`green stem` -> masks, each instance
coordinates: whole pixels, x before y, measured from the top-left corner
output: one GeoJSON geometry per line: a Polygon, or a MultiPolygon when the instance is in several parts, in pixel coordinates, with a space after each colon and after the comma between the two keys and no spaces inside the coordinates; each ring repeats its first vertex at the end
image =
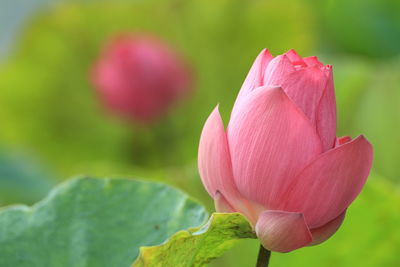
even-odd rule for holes
{"type": "Polygon", "coordinates": [[[268,249],[267,251],[260,243],[260,247],[257,260],[256,267],[268,267],[271,253],[268,249]]]}

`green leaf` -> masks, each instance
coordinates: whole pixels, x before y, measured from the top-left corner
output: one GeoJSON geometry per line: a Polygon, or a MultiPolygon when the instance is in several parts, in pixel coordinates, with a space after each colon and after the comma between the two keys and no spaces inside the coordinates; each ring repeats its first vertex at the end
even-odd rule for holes
{"type": "Polygon", "coordinates": [[[208,263],[212,260],[220,256],[234,245],[238,240],[246,238],[256,238],[252,228],[244,216],[239,213],[214,213],[208,222],[203,227],[190,229],[186,231],[180,231],[173,236],[165,243],[158,246],[140,248],[140,254],[137,260],[133,263],[132,267],[181,266],[202,266],[208,263]]]}
{"type": "Polygon", "coordinates": [[[36,267],[71,266],[77,267],[84,266],[129,266],[138,254],[140,246],[148,246],[160,244],[177,231],[202,224],[208,215],[202,206],[188,198],[188,196],[172,188],[162,184],[125,179],[107,179],[79,178],[68,181],[52,191],[47,198],[31,207],[21,206],[8,207],[0,211],[0,266],[36,267]]]}

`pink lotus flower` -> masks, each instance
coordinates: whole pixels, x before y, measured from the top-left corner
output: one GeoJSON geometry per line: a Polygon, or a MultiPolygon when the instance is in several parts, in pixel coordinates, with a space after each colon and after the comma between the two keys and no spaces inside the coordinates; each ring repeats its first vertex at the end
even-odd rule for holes
{"type": "Polygon", "coordinates": [[[180,97],[185,94],[190,87],[192,81],[190,72],[180,56],[165,44],[153,37],[143,36],[122,36],[112,41],[104,50],[94,67],[92,73],[92,81],[106,107],[112,112],[127,119],[132,119],[146,123],[156,118],[161,115],[180,97]]]}
{"type": "Polygon", "coordinates": [[[275,58],[265,49],[256,59],[237,97],[226,133],[217,107],[211,114],[205,124],[200,140],[198,161],[200,174],[204,185],[209,194],[214,198],[217,211],[224,212],[241,212],[246,216],[253,226],[261,242],[266,249],[281,252],[288,252],[305,246],[319,244],[335,233],[342,223],[347,208],[360,192],[368,176],[372,162],[373,153],[371,144],[362,136],[352,139],[348,137],[336,138],[336,109],[331,66],[322,64],[316,57],[302,58],[293,50],[275,58]]]}

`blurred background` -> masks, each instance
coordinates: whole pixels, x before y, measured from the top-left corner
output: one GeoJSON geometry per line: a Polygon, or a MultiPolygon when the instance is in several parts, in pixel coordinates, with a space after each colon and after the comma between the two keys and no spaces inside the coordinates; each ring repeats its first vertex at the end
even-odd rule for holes
{"type": "MultiPolygon", "coordinates": [[[[51,187],[63,180],[79,174],[120,177],[139,177],[166,182],[180,188],[200,201],[213,211],[213,205],[200,182],[197,169],[197,146],[202,127],[211,110],[218,104],[226,125],[236,95],[256,55],[266,46],[275,55],[293,48],[302,56],[317,55],[324,63],[333,65],[338,109],[338,136],[365,134],[374,146],[375,155],[373,171],[362,194],[349,209],[343,226],[330,240],[316,247],[304,248],[288,254],[273,254],[271,266],[400,266],[400,69],[400,0],[337,0],[323,1],[301,0],[201,0],[74,1],[70,0],[0,0],[0,206],[17,203],[31,204],[43,197],[51,187]],[[120,35],[150,36],[166,46],[173,59],[179,58],[183,75],[188,78],[183,83],[185,92],[174,97],[150,120],[140,120],[132,110],[132,116],[117,116],[115,110],[121,106],[104,103],[102,94],[114,80],[108,71],[109,81],[98,81],[94,74],[100,58],[108,60],[110,45],[120,35]]],[[[253,266],[258,252],[257,240],[245,240],[210,266],[253,266]]],[[[176,81],[164,81],[172,88],[176,81]]]]}

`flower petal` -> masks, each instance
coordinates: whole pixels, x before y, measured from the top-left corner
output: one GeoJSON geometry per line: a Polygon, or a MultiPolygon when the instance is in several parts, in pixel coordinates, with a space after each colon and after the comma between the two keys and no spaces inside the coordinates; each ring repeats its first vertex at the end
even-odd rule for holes
{"type": "Polygon", "coordinates": [[[328,78],[327,82],[326,87],[320,101],[317,113],[316,121],[317,129],[319,135],[322,141],[323,145],[323,150],[326,151],[330,149],[334,146],[336,138],[336,103],[334,89],[332,68],[328,65],[325,70],[326,74],[328,78]]]}
{"type": "Polygon", "coordinates": [[[265,70],[270,61],[274,58],[267,49],[263,49],[254,62],[242,86],[236,99],[235,104],[231,113],[235,113],[239,105],[240,101],[244,98],[255,89],[263,85],[263,79],[265,70]]]}
{"type": "Polygon", "coordinates": [[[295,212],[302,212],[305,216],[308,225],[312,228],[316,228],[322,226],[335,218],[347,208],[360,192],[368,176],[372,163],[373,153],[371,145],[362,135],[354,140],[322,154],[313,162],[305,168],[294,180],[287,193],[285,206],[281,207],[282,209],[295,212]]]}
{"type": "Polygon", "coordinates": [[[310,230],[313,238],[313,241],[309,244],[310,246],[319,244],[327,240],[328,239],[338,230],[342,223],[344,219],[346,212],[346,210],[343,212],[337,217],[331,221],[324,225],[318,228],[310,230]]]}
{"type": "Polygon", "coordinates": [[[342,137],[336,138],[335,147],[342,145],[351,141],[353,139],[349,136],[344,136],[342,137]]]}
{"type": "Polygon", "coordinates": [[[228,198],[232,195],[235,195],[237,190],[233,180],[231,162],[227,140],[222,120],[218,110],[218,105],[210,115],[205,124],[201,135],[198,154],[198,164],[200,176],[205,187],[210,196],[214,197],[218,190],[228,198]]]}
{"type": "Polygon", "coordinates": [[[243,198],[242,197],[232,198],[232,203],[227,200],[221,192],[217,191],[214,198],[214,202],[215,208],[217,212],[223,212],[228,213],[235,212],[239,212],[246,216],[247,220],[250,222],[253,227],[255,226],[259,216],[266,209],[259,204],[243,198]]]}
{"type": "Polygon", "coordinates": [[[327,78],[324,72],[320,68],[316,67],[309,67],[294,72],[288,75],[285,80],[282,84],[282,88],[291,99],[304,113],[310,120],[314,126],[316,122],[316,118],[321,98],[324,93],[325,87],[327,82],[327,78]]]}
{"type": "Polygon", "coordinates": [[[305,62],[303,60],[297,53],[294,49],[290,49],[289,51],[284,54],[289,58],[289,59],[293,65],[302,66],[300,67],[305,67],[307,66],[305,62]]]}
{"type": "Polygon", "coordinates": [[[214,198],[217,211],[232,212],[242,212],[254,225],[258,215],[264,208],[259,204],[243,198],[237,189],[232,176],[231,160],[224,126],[217,107],[216,107],[207,120],[204,127],[200,140],[198,159],[199,170],[202,181],[208,193],[214,198]]]}
{"type": "Polygon", "coordinates": [[[235,209],[227,200],[223,195],[223,194],[218,191],[215,194],[214,199],[215,209],[217,212],[230,213],[237,211],[235,209]]]}
{"type": "Polygon", "coordinates": [[[232,114],[228,129],[228,138],[230,149],[235,183],[239,191],[244,197],[264,205],[267,209],[273,209],[279,205],[288,186],[297,173],[301,170],[313,159],[321,153],[321,142],[314,128],[305,116],[288,97],[281,88],[268,88],[262,87],[255,90],[243,101],[236,114],[232,114]]]}
{"type": "Polygon", "coordinates": [[[275,210],[268,210],[261,214],[255,228],[256,233],[262,244],[265,248],[271,251],[284,252],[288,252],[306,246],[312,241],[312,237],[307,225],[302,214],[275,210]]]}
{"type": "Polygon", "coordinates": [[[264,72],[266,68],[269,63],[273,58],[273,57],[268,50],[269,49],[263,49],[254,62],[243,84],[239,93],[238,98],[242,97],[246,95],[256,88],[262,86],[264,72]]]}
{"type": "Polygon", "coordinates": [[[316,56],[313,56],[309,57],[303,58],[303,60],[307,65],[307,66],[311,67],[314,66],[323,67],[324,65],[324,64],[320,62],[316,56]]]}
{"type": "Polygon", "coordinates": [[[267,67],[266,66],[265,73],[263,79],[263,85],[266,86],[281,86],[282,83],[288,74],[295,71],[295,68],[289,59],[286,55],[280,55],[271,60],[267,67]]]}

